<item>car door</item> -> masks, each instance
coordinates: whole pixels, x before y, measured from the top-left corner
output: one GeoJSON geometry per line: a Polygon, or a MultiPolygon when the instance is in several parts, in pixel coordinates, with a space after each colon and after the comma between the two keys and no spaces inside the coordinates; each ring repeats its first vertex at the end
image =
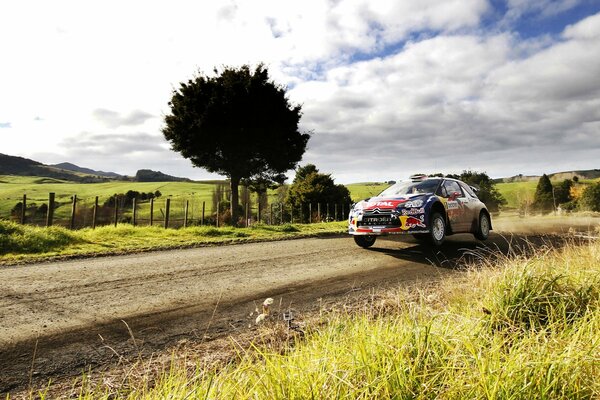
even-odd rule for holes
{"type": "Polygon", "coordinates": [[[468,204],[471,201],[467,197],[457,181],[449,180],[445,180],[443,183],[442,195],[447,199],[447,209],[449,222],[453,232],[466,232],[470,231],[473,216],[472,215],[472,211],[468,204]]]}

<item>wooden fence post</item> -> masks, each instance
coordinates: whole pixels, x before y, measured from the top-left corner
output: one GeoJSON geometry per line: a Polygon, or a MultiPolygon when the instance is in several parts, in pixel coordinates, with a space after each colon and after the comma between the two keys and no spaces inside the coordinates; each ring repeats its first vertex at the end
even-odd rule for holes
{"type": "Polygon", "coordinates": [[[77,202],[77,195],[73,195],[72,200],[72,206],[70,224],[70,229],[74,229],[75,223],[76,206],[77,202]]]}
{"type": "Polygon", "coordinates": [[[326,222],[329,222],[330,216],[330,207],[329,203],[326,203],[326,222]]]}
{"type": "Polygon", "coordinates": [[[343,202],[341,206],[342,207],[341,214],[342,212],[341,218],[342,216],[341,220],[345,220],[346,218],[345,213],[345,209],[344,204],[343,202]]]}
{"type": "Polygon", "coordinates": [[[133,198],[132,211],[132,223],[135,228],[137,220],[137,218],[136,220],[137,204],[136,198],[133,198]]]}
{"type": "Polygon", "coordinates": [[[46,227],[52,226],[53,222],[53,218],[55,205],[55,193],[49,193],[49,197],[46,222],[46,227]]]}
{"type": "Polygon", "coordinates": [[[21,224],[25,224],[26,218],[26,214],[27,198],[26,194],[23,194],[21,218],[20,220],[21,224]]]}
{"type": "Polygon", "coordinates": [[[309,224],[312,223],[312,203],[309,203],[309,213],[308,222],[309,224]]]}
{"type": "Polygon", "coordinates": [[[338,217],[339,216],[338,213],[338,205],[337,202],[334,206],[334,221],[338,221],[339,220],[338,217]]]}
{"type": "Polygon", "coordinates": [[[219,215],[220,205],[220,201],[217,202],[216,219],[216,226],[218,229],[219,225],[219,215]]]}
{"type": "Polygon", "coordinates": [[[97,222],[98,201],[99,200],[98,196],[95,196],[95,201],[93,210],[92,225],[92,229],[95,229],[97,222]]]}
{"type": "Polygon", "coordinates": [[[188,217],[189,204],[189,200],[186,200],[186,202],[184,212],[184,222],[183,227],[185,228],[187,227],[188,217]]]}
{"type": "Polygon", "coordinates": [[[302,224],[304,223],[303,218],[303,204],[300,204],[299,219],[299,223],[302,224]]]}
{"type": "Polygon", "coordinates": [[[153,226],[153,222],[154,204],[154,198],[151,198],[150,201],[150,226],[153,226]]]}
{"type": "Polygon", "coordinates": [[[114,196],[114,227],[117,227],[118,219],[118,196],[114,196]]]}
{"type": "Polygon", "coordinates": [[[166,206],[164,220],[164,228],[168,228],[169,223],[170,205],[170,198],[167,198],[166,201],[166,206]]]}
{"type": "Polygon", "coordinates": [[[248,227],[249,227],[249,203],[248,198],[245,205],[245,226],[248,227]]]}
{"type": "Polygon", "coordinates": [[[205,215],[205,201],[203,201],[202,206],[201,224],[202,227],[204,225],[205,215]]]}
{"type": "Polygon", "coordinates": [[[270,206],[270,215],[269,219],[270,225],[273,225],[273,203],[271,203],[270,206]]]}
{"type": "Polygon", "coordinates": [[[283,203],[280,203],[280,225],[284,223],[283,218],[283,203]]]}
{"type": "Polygon", "coordinates": [[[317,222],[321,222],[322,221],[321,216],[321,203],[318,203],[317,206],[318,219],[317,222]]]}

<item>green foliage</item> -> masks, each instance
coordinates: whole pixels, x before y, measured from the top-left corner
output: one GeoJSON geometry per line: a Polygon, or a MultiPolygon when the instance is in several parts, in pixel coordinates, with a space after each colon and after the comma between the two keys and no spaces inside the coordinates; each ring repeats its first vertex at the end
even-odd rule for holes
{"type": "Polygon", "coordinates": [[[59,227],[41,228],[18,225],[12,222],[0,220],[0,255],[13,253],[24,254],[41,253],[60,250],[70,245],[81,242],[81,239],[69,231],[59,227]]]}
{"type": "Polygon", "coordinates": [[[171,113],[165,117],[164,137],[172,144],[172,149],[180,153],[194,165],[230,178],[232,193],[231,209],[233,220],[237,219],[238,187],[241,180],[282,181],[284,173],[298,164],[304,152],[310,135],[297,131],[301,115],[301,106],[289,104],[285,89],[270,80],[267,68],[260,64],[253,72],[247,64],[239,68],[226,67],[219,75],[211,77],[199,74],[175,90],[169,103],[171,113]]]}
{"type": "Polygon", "coordinates": [[[294,207],[306,206],[308,204],[315,204],[319,203],[323,205],[328,204],[351,204],[350,191],[343,185],[336,185],[330,174],[319,173],[317,168],[311,164],[306,165],[306,166],[299,168],[295,178],[287,193],[286,202],[294,207]]]}
{"type": "Polygon", "coordinates": [[[503,195],[499,192],[495,185],[495,184],[485,172],[480,172],[468,170],[464,170],[458,178],[456,175],[448,175],[448,177],[454,177],[461,180],[470,185],[477,186],[479,190],[477,193],[478,198],[485,203],[490,212],[498,212],[501,206],[506,205],[507,202],[503,195]]]}
{"type": "Polygon", "coordinates": [[[545,173],[539,180],[536,189],[534,196],[533,204],[533,208],[543,213],[547,213],[554,210],[554,205],[553,188],[549,178],[545,173]]]}
{"type": "Polygon", "coordinates": [[[134,227],[128,224],[120,224],[116,227],[105,226],[94,229],[89,228],[72,231],[61,227],[41,228],[0,220],[0,264],[13,262],[17,260],[27,260],[32,261],[54,256],[111,254],[115,253],[156,249],[179,248],[183,246],[193,247],[200,244],[249,240],[270,240],[282,237],[299,237],[320,235],[341,234],[347,230],[346,222],[339,222],[296,225],[288,224],[271,226],[258,224],[249,228],[202,226],[196,226],[180,229],[165,229],[159,226],[145,227],[134,227]]]}
{"type": "Polygon", "coordinates": [[[554,192],[555,200],[557,205],[567,203],[573,200],[571,193],[571,189],[575,183],[571,179],[566,179],[561,183],[554,187],[554,192]]]}
{"type": "Polygon", "coordinates": [[[600,182],[591,185],[585,188],[579,201],[580,206],[583,210],[596,211],[596,212],[600,211],[600,182]]]}
{"type": "Polygon", "coordinates": [[[493,304],[489,306],[491,316],[490,325],[493,330],[507,331],[521,330],[525,331],[538,330],[559,326],[571,325],[579,319],[583,318],[591,307],[596,307],[600,293],[598,282],[578,282],[563,275],[545,271],[541,273],[529,270],[522,270],[509,275],[496,287],[493,297],[493,304]]]}

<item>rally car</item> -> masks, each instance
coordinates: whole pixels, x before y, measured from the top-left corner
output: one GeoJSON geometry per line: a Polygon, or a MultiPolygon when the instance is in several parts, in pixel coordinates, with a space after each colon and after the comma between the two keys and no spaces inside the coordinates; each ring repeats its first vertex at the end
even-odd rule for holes
{"type": "Polygon", "coordinates": [[[477,196],[477,189],[459,180],[446,178],[419,176],[412,176],[410,180],[394,184],[377,196],[356,203],[351,210],[349,216],[349,231],[358,245],[366,249],[374,244],[377,236],[392,234],[411,234],[418,240],[427,240],[437,246],[441,245],[448,235],[459,233],[472,233],[478,240],[486,240],[492,228],[490,214],[485,205],[477,196]]]}

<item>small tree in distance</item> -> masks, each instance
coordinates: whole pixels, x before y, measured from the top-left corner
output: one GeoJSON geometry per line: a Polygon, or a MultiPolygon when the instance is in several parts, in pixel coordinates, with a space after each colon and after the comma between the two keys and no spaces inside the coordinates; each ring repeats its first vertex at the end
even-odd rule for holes
{"type": "MultiPolygon", "coordinates": [[[[320,203],[324,205],[328,203],[332,205],[337,204],[351,204],[350,192],[344,185],[336,184],[330,174],[324,174],[319,172],[315,165],[311,164],[306,165],[297,169],[295,178],[287,193],[286,202],[296,208],[301,207],[307,207],[307,204],[315,204],[320,203]]],[[[302,215],[307,215],[305,208],[302,215]]]]}
{"type": "Polygon", "coordinates": [[[549,178],[545,173],[540,178],[538,182],[534,196],[533,204],[533,208],[544,213],[550,212],[554,210],[554,200],[553,187],[551,182],[549,178]]]}
{"type": "Polygon", "coordinates": [[[301,159],[310,135],[298,132],[298,126],[301,115],[301,106],[289,104],[285,89],[271,81],[266,67],[260,65],[253,70],[247,65],[238,68],[225,67],[221,73],[211,77],[200,74],[175,90],[169,103],[171,113],[165,116],[165,125],[162,131],[174,150],[191,160],[192,165],[229,177],[231,189],[231,214],[233,224],[237,223],[239,198],[239,185],[242,180],[283,183],[286,171],[294,168],[301,159]]]}

